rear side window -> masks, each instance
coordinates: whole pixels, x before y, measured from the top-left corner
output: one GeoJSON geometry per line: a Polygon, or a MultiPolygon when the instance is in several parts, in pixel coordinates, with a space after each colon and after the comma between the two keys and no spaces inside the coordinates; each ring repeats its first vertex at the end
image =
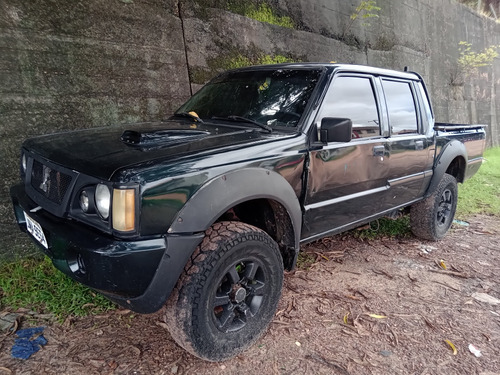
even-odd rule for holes
{"type": "Polygon", "coordinates": [[[419,99],[422,103],[422,126],[423,128],[421,132],[426,133],[429,127],[433,122],[433,116],[431,107],[429,99],[425,89],[422,83],[418,82],[415,86],[416,86],[419,93],[419,99]]]}
{"type": "Polygon", "coordinates": [[[418,133],[417,117],[414,98],[412,93],[410,84],[407,82],[384,80],[382,82],[388,110],[389,123],[392,135],[398,135],[414,133],[418,133]]]}
{"type": "Polygon", "coordinates": [[[352,138],[364,138],[378,136],[380,135],[379,117],[377,106],[371,81],[370,78],[341,76],[336,78],[326,94],[320,113],[320,119],[327,117],[347,118],[351,119],[353,124],[352,138]]]}

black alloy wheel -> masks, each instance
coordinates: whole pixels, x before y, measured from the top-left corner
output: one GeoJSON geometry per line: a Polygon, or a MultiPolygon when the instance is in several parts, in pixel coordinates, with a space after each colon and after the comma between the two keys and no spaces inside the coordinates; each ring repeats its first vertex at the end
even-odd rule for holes
{"type": "Polygon", "coordinates": [[[275,313],[282,289],[284,271],[282,258],[276,242],[263,230],[241,222],[228,221],[216,223],[206,231],[204,239],[193,254],[168,301],[165,319],[172,337],[182,347],[196,356],[209,361],[220,361],[233,357],[252,345],[265,331],[275,313]]]}
{"type": "Polygon", "coordinates": [[[435,241],[442,239],[445,235],[451,226],[453,221],[457,205],[458,195],[457,181],[454,177],[445,173],[436,189],[426,198],[419,202],[411,206],[410,217],[410,223],[412,232],[418,237],[423,239],[435,241]]]}
{"type": "Polygon", "coordinates": [[[213,301],[214,323],[219,330],[223,332],[234,332],[240,330],[247,324],[248,320],[255,316],[260,310],[264,298],[263,293],[266,288],[266,280],[263,267],[260,263],[258,259],[249,259],[244,261],[240,261],[233,264],[225,271],[218,285],[213,301]]]}
{"type": "Polygon", "coordinates": [[[436,216],[436,220],[438,227],[445,227],[449,224],[454,207],[454,203],[456,203],[456,200],[452,191],[448,188],[442,192],[439,204],[437,209],[436,216]]]}

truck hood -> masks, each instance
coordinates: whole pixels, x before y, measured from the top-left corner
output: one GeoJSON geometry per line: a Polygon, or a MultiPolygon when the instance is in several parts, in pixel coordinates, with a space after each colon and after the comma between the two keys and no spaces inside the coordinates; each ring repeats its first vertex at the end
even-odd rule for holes
{"type": "Polygon", "coordinates": [[[26,140],[22,147],[55,163],[78,172],[104,180],[109,180],[119,170],[146,162],[157,160],[172,160],[201,152],[217,152],[228,147],[237,147],[242,144],[257,142],[265,137],[275,138],[277,134],[265,135],[257,128],[211,124],[192,123],[185,121],[166,121],[164,122],[132,124],[102,128],[96,128],[41,136],[26,140]]]}

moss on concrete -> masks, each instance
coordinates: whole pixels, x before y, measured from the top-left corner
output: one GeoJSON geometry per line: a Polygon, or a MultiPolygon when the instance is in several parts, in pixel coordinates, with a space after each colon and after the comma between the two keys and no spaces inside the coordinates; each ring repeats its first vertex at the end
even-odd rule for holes
{"type": "Polygon", "coordinates": [[[281,16],[277,14],[275,10],[269,5],[264,2],[259,4],[258,6],[250,4],[245,7],[243,15],[247,17],[258,21],[292,29],[294,28],[294,24],[291,18],[285,15],[281,16]]]}
{"type": "Polygon", "coordinates": [[[208,8],[214,8],[221,9],[247,17],[258,21],[293,29],[295,27],[295,23],[290,15],[286,14],[283,10],[268,1],[262,0],[195,0],[191,0],[194,5],[194,9],[196,16],[202,19],[207,20],[209,16],[208,8]]]}
{"type": "Polygon", "coordinates": [[[234,69],[254,65],[274,64],[292,62],[300,62],[302,59],[296,56],[286,56],[282,54],[270,55],[263,52],[254,47],[247,50],[237,49],[239,48],[229,47],[224,53],[214,58],[208,59],[206,68],[200,67],[194,67],[190,68],[190,77],[191,83],[198,84],[204,84],[219,73],[225,70],[234,69]]]}
{"type": "Polygon", "coordinates": [[[395,46],[395,42],[394,39],[390,39],[382,35],[383,36],[378,37],[375,43],[372,48],[372,49],[376,50],[385,51],[390,51],[395,46]]]}

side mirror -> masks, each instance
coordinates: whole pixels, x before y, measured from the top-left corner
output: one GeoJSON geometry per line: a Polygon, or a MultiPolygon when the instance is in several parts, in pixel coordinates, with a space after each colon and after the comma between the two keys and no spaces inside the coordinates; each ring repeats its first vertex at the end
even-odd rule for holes
{"type": "Polygon", "coordinates": [[[328,143],[331,142],[350,142],[352,135],[352,123],[351,119],[343,118],[323,118],[321,122],[320,133],[320,141],[328,143]]]}

